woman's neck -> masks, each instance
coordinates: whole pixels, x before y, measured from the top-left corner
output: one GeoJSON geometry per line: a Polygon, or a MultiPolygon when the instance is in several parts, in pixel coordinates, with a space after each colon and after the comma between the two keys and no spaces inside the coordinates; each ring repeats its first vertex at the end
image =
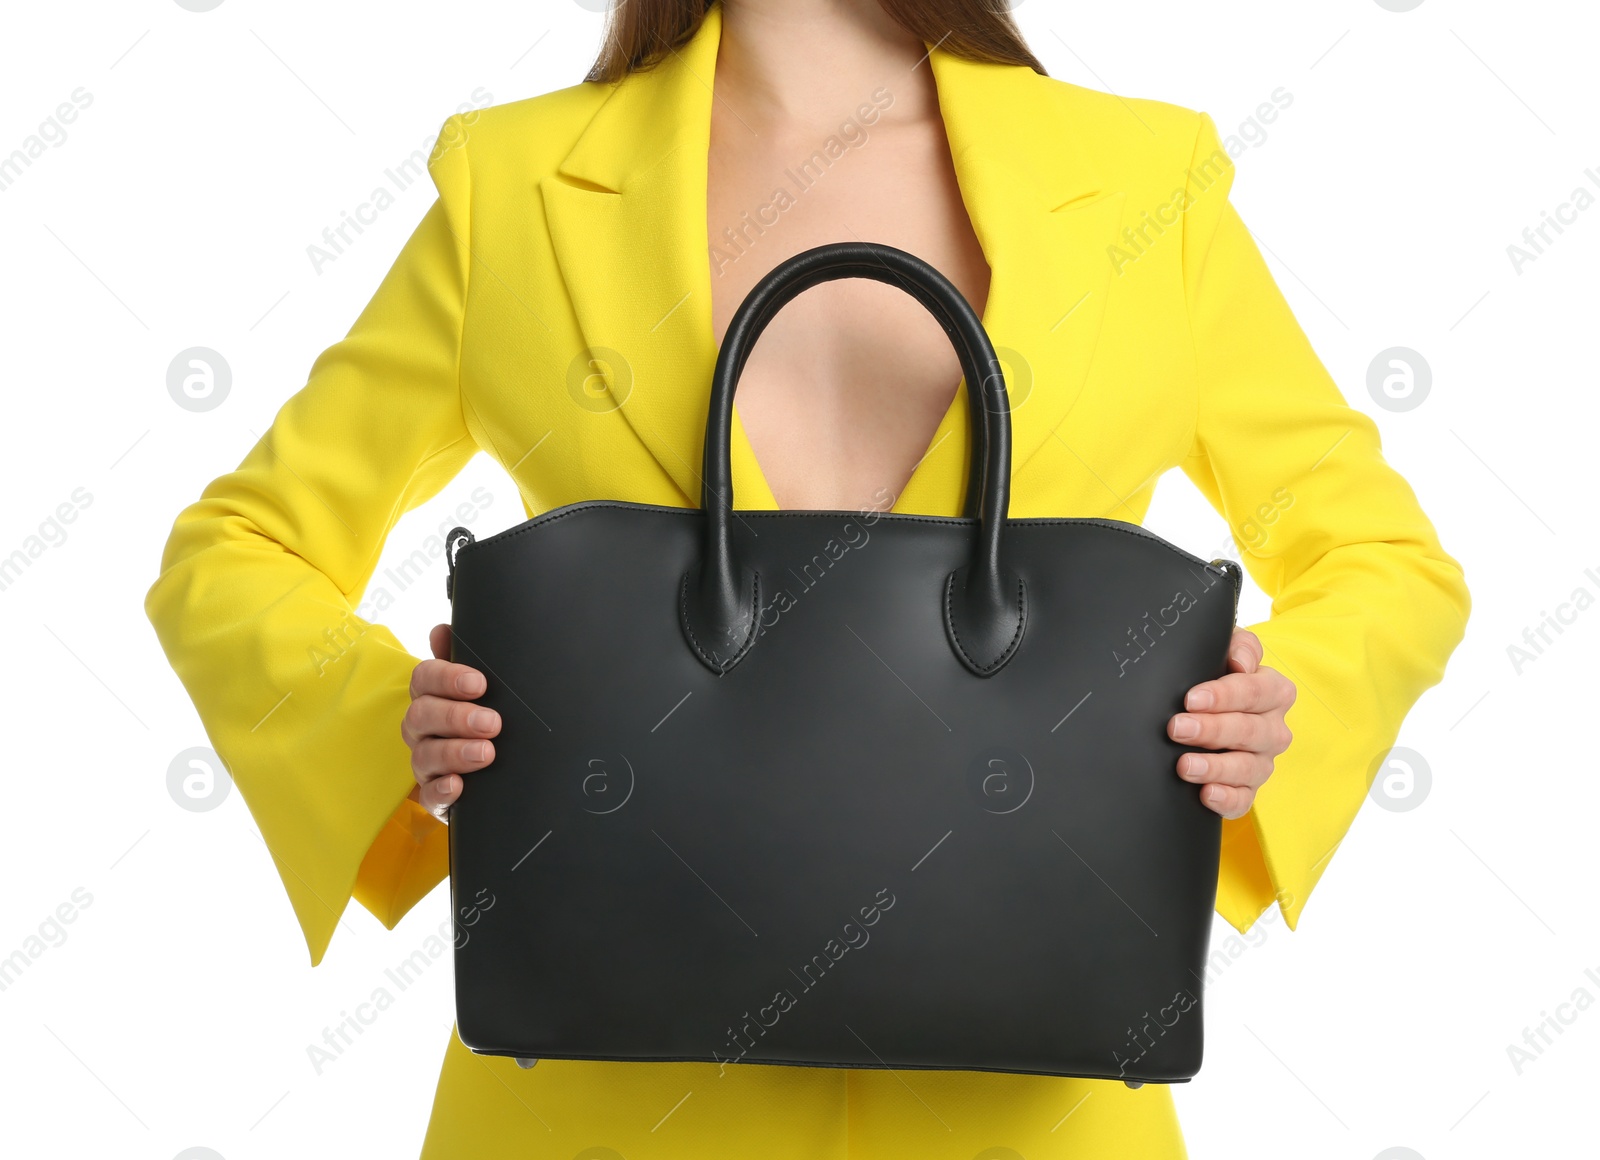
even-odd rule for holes
{"type": "Polygon", "coordinates": [[[886,14],[876,0],[722,0],[723,19],[715,85],[716,97],[750,126],[775,125],[821,127],[837,123],[840,116],[871,100],[873,91],[886,86],[894,93],[897,119],[912,120],[937,113],[937,94],[930,69],[917,67],[928,51],[925,44],[886,14]]]}

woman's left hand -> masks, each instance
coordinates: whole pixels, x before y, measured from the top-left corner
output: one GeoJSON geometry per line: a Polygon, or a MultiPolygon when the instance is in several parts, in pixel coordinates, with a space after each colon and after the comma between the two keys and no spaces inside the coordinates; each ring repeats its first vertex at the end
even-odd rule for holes
{"type": "Polygon", "coordinates": [[[1292,738],[1284,717],[1295,700],[1297,691],[1293,682],[1274,669],[1260,665],[1265,653],[1258,637],[1246,629],[1236,629],[1230,642],[1227,675],[1198,684],[1186,693],[1185,711],[1170,718],[1167,732],[1175,742],[1227,752],[1182,754],[1177,762],[1177,772],[1186,780],[1201,786],[1201,802],[1226,818],[1238,818],[1250,811],[1256,792],[1272,774],[1275,758],[1287,749],[1292,738]]]}

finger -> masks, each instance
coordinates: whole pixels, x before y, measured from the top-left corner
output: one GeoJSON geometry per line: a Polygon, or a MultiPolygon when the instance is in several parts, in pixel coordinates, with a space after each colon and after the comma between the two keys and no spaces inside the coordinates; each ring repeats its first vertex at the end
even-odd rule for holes
{"type": "Polygon", "coordinates": [[[464,783],[461,776],[454,774],[447,774],[434,779],[420,787],[419,803],[432,814],[441,820],[447,820],[447,810],[460,796],[464,783]]]}
{"type": "Polygon", "coordinates": [[[1254,672],[1264,658],[1264,647],[1258,636],[1248,629],[1236,629],[1231,638],[1229,648],[1229,668],[1235,671],[1248,673],[1254,672]]]}
{"type": "Polygon", "coordinates": [[[492,762],[494,751],[493,742],[477,739],[431,738],[419,742],[412,752],[412,767],[425,792],[427,783],[441,776],[473,772],[492,762]]]}
{"type": "Polygon", "coordinates": [[[1251,808],[1256,793],[1253,789],[1214,785],[1208,785],[1200,791],[1202,803],[1225,818],[1232,819],[1244,816],[1251,808]]]}
{"type": "Polygon", "coordinates": [[[1186,694],[1184,706],[1186,710],[1220,712],[1264,712],[1276,709],[1285,709],[1294,702],[1294,683],[1273,668],[1260,667],[1254,673],[1234,672],[1217,679],[1196,684],[1186,694]]]}
{"type": "Polygon", "coordinates": [[[410,684],[410,695],[414,698],[425,695],[430,695],[460,700],[468,700],[482,695],[487,687],[485,678],[476,669],[445,660],[421,661],[414,669],[410,684]]]}
{"type": "Polygon", "coordinates": [[[1176,767],[1181,778],[1196,784],[1212,784],[1259,789],[1273,773],[1275,759],[1271,756],[1243,751],[1229,751],[1220,753],[1185,753],[1178,759],[1176,767]]]}
{"type": "Polygon", "coordinates": [[[1280,714],[1274,713],[1179,713],[1169,720],[1168,733],[1172,740],[1200,748],[1218,750],[1248,750],[1253,752],[1278,754],[1287,749],[1292,737],[1280,714]]]}
{"type": "Polygon", "coordinates": [[[424,695],[413,701],[403,716],[401,733],[408,746],[414,746],[425,738],[484,738],[496,736],[501,728],[500,714],[491,709],[465,702],[428,695],[424,695]]]}
{"type": "Polygon", "coordinates": [[[451,626],[447,624],[438,624],[430,632],[429,641],[432,654],[435,659],[450,660],[452,642],[451,633],[451,626]]]}

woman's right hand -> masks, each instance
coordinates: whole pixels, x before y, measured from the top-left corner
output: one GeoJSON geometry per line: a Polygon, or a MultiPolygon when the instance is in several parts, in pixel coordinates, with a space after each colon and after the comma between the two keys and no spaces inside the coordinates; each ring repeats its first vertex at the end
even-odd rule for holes
{"type": "Polygon", "coordinates": [[[450,661],[451,631],[449,624],[438,624],[430,634],[430,646],[435,659],[421,662],[415,667],[410,683],[411,703],[401,723],[402,737],[412,752],[412,767],[417,784],[409,796],[442,821],[447,821],[447,810],[458,798],[464,785],[462,775],[483,768],[494,759],[494,745],[489,739],[500,733],[501,719],[496,711],[470,703],[487,690],[486,678],[476,669],[450,661]]]}

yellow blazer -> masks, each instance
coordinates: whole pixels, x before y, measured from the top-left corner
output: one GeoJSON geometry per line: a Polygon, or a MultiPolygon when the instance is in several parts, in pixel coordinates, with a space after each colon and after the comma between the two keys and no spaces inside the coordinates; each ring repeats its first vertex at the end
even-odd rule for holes
{"type": "MultiPolygon", "coordinates": [[[[529,515],[595,497],[693,506],[713,361],[705,166],[720,22],[715,6],[692,42],[662,65],[612,86],[589,84],[447,120],[429,165],[439,195],[348,335],[323,353],[256,448],[177,517],[146,611],[268,844],[316,964],[352,895],[390,928],[447,874],[445,829],[406,797],[414,781],[399,730],[414,658],[386,628],[353,617],[391,527],[483,451],[513,476],[529,515]],[[613,398],[596,401],[590,351],[611,350],[613,398]],[[329,628],[354,642],[334,666],[307,660],[329,628]]],[[[935,48],[929,57],[963,198],[993,276],[984,322],[1009,369],[1014,409],[1013,515],[1143,518],[1160,476],[1179,467],[1228,521],[1246,569],[1273,600],[1271,619],[1250,626],[1301,692],[1288,717],[1295,740],[1247,818],[1226,823],[1218,910],[1242,932],[1276,899],[1292,927],[1367,793],[1374,763],[1421,692],[1439,681],[1470,610],[1461,567],[1442,547],[1409,486],[1383,459],[1375,423],[1345,402],[1293,317],[1228,197],[1234,171],[1210,116],[1161,102],[1117,98],[1012,67],[966,62],[935,48]]],[[[571,1155],[602,1146],[628,1157],[960,1157],[998,1146],[1029,1156],[1182,1156],[1169,1089],[1038,1077],[672,1064],[545,1062],[530,1070],[469,1054],[452,1035],[424,1156],[571,1155]]],[[[957,515],[969,450],[963,389],[893,510],[957,515]]],[[[741,427],[735,426],[733,469],[739,507],[776,507],[741,427]]]]}

